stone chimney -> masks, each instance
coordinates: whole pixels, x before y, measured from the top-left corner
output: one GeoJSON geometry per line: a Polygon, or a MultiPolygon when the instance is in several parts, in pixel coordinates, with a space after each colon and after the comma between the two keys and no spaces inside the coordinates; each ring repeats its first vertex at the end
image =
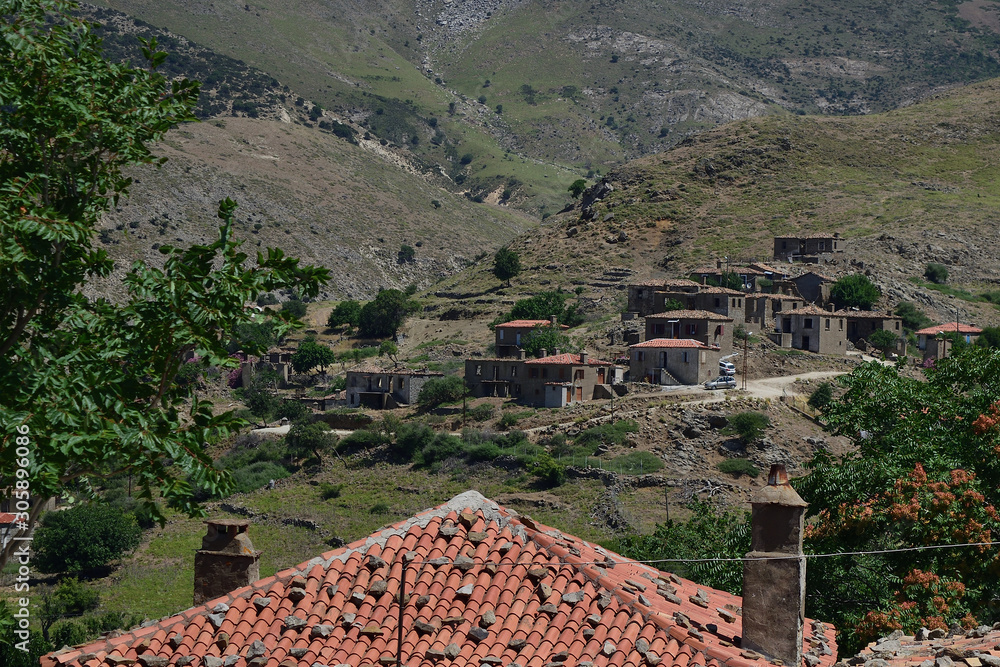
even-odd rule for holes
{"type": "Polygon", "coordinates": [[[581,351],[580,356],[580,363],[585,366],[588,362],[589,356],[588,352],[584,351],[581,351]]]}
{"type": "Polygon", "coordinates": [[[784,465],[777,464],[771,466],[767,484],[752,497],[752,551],[746,555],[744,562],[742,647],[762,653],[770,659],[779,659],[786,665],[796,667],[802,664],[806,564],[802,549],[805,503],[790,485],[784,465]]]}
{"type": "Polygon", "coordinates": [[[558,322],[557,317],[556,315],[551,315],[550,318],[550,325],[553,327],[557,326],[558,322]]]}
{"type": "Polygon", "coordinates": [[[196,552],[194,578],[194,604],[198,605],[227,594],[233,590],[247,586],[259,579],[259,564],[260,552],[255,550],[246,533],[250,522],[244,519],[230,520],[206,520],[207,531],[202,541],[202,548],[196,552]]]}
{"type": "Polygon", "coordinates": [[[519,349],[518,352],[517,358],[520,360],[524,360],[525,358],[525,352],[523,349],[519,349]]]}
{"type": "Polygon", "coordinates": [[[547,351],[544,347],[539,350],[539,358],[543,358],[547,356],[547,351]]]}

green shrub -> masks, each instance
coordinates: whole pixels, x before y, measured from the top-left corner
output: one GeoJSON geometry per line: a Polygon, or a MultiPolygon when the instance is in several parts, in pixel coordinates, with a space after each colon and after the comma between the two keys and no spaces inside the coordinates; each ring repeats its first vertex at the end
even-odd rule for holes
{"type": "Polygon", "coordinates": [[[519,415],[509,412],[502,415],[497,424],[497,428],[501,430],[507,430],[513,427],[519,422],[519,415]]]}
{"type": "Polygon", "coordinates": [[[296,400],[283,399],[279,401],[278,407],[275,413],[276,418],[280,419],[285,418],[293,422],[298,421],[313,413],[306,405],[301,402],[296,400]]]}
{"type": "Polygon", "coordinates": [[[269,292],[264,292],[258,296],[257,301],[257,305],[260,306],[275,305],[279,303],[279,301],[273,293],[269,292]]]}
{"type": "Polygon", "coordinates": [[[759,412],[742,412],[733,416],[729,419],[730,427],[747,443],[757,442],[763,435],[764,431],[770,426],[770,421],[768,416],[759,412]]]}
{"type": "Polygon", "coordinates": [[[717,468],[724,473],[731,474],[737,477],[744,475],[754,478],[758,476],[760,471],[753,463],[746,459],[738,458],[727,459],[717,464],[717,468]]]}
{"type": "Polygon", "coordinates": [[[501,456],[502,452],[501,448],[497,444],[490,442],[469,446],[466,450],[466,459],[471,462],[492,461],[501,456]]]}
{"type": "Polygon", "coordinates": [[[468,418],[474,421],[479,422],[487,421],[493,418],[497,412],[493,405],[487,403],[476,406],[468,411],[467,414],[468,418]]]}
{"type": "Polygon", "coordinates": [[[368,509],[370,514],[386,514],[390,512],[390,508],[388,504],[384,502],[378,502],[368,509]]]}
{"type": "Polygon", "coordinates": [[[34,537],[35,564],[42,573],[75,572],[104,566],[114,560],[132,552],[139,545],[141,530],[134,516],[119,509],[105,504],[90,503],[65,510],[45,514],[34,537]]]}
{"type": "Polygon", "coordinates": [[[300,319],[306,315],[307,307],[304,302],[297,300],[290,300],[283,303],[281,309],[282,312],[287,313],[296,318],[300,319]]]}
{"type": "Polygon", "coordinates": [[[566,479],[566,470],[564,466],[546,452],[542,452],[536,456],[532,462],[528,466],[528,471],[547,487],[551,488],[562,485],[566,479]]]}
{"type": "Polygon", "coordinates": [[[810,395],[807,404],[814,409],[821,410],[832,400],[833,390],[832,384],[828,382],[822,382],[810,395]]]}
{"type": "Polygon", "coordinates": [[[913,331],[919,330],[932,324],[932,320],[921,311],[911,302],[900,302],[895,309],[895,314],[901,318],[903,326],[906,330],[913,331]]]}
{"type": "Polygon", "coordinates": [[[400,427],[396,434],[395,450],[404,460],[413,460],[417,455],[421,451],[435,439],[435,431],[428,426],[423,424],[407,424],[400,427]]]}
{"type": "Polygon", "coordinates": [[[584,446],[596,448],[598,444],[619,445],[625,442],[628,434],[639,431],[639,424],[632,420],[622,420],[612,423],[604,423],[599,426],[590,428],[582,432],[575,438],[575,442],[578,447],[584,446]]]}
{"type": "Polygon", "coordinates": [[[432,378],[423,385],[417,400],[418,406],[425,410],[439,406],[443,403],[460,400],[465,393],[465,384],[463,378],[453,375],[448,376],[432,378]]]}
{"type": "Polygon", "coordinates": [[[320,495],[323,500],[335,499],[340,497],[344,486],[344,484],[335,484],[327,482],[321,482],[319,486],[320,490],[320,495]]]}
{"type": "Polygon", "coordinates": [[[234,483],[234,492],[239,493],[248,493],[266,487],[271,479],[277,480],[288,477],[290,473],[287,468],[270,461],[258,461],[231,471],[231,475],[234,483]]]}
{"type": "Polygon", "coordinates": [[[928,280],[936,284],[944,284],[948,278],[948,268],[942,264],[936,263],[928,263],[925,268],[924,276],[928,280]]]}
{"type": "Polygon", "coordinates": [[[466,453],[464,444],[461,439],[446,433],[438,433],[412,457],[415,467],[431,467],[450,458],[464,457],[466,453]]]}

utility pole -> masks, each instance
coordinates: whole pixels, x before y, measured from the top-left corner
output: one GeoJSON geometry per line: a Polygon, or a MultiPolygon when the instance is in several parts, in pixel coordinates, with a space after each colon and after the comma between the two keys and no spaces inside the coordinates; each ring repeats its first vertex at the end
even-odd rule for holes
{"type": "Polygon", "coordinates": [[[747,365],[748,344],[749,338],[752,334],[752,332],[744,330],[744,350],[743,363],[742,384],[742,388],[745,392],[747,388],[747,365]]]}

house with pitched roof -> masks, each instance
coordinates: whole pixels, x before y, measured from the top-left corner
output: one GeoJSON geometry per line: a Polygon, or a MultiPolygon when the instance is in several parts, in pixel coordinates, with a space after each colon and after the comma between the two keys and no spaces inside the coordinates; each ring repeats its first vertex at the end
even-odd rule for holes
{"type": "Polygon", "coordinates": [[[918,348],[922,351],[924,360],[944,358],[950,353],[952,342],[951,337],[946,337],[942,334],[957,334],[968,344],[974,343],[982,333],[981,328],[955,321],[928,327],[915,332],[918,340],[918,348]]]}
{"type": "Polygon", "coordinates": [[[843,310],[838,312],[844,315],[846,319],[847,333],[847,339],[857,346],[862,340],[867,341],[874,332],[880,330],[889,331],[897,336],[897,345],[894,351],[898,353],[905,353],[905,342],[902,324],[902,318],[889,312],[879,311],[843,310]]]}
{"type": "Polygon", "coordinates": [[[692,385],[706,381],[718,375],[721,352],[718,347],[712,347],[694,339],[680,339],[654,338],[629,347],[630,372],[629,377],[630,381],[666,385],[675,385],[679,384],[692,385]]]}
{"type": "Polygon", "coordinates": [[[718,346],[725,354],[733,349],[733,332],[734,318],[706,310],[676,310],[647,316],[645,323],[645,341],[657,338],[682,339],[692,339],[700,342],[707,346],[718,346]]]}
{"type": "Polygon", "coordinates": [[[805,306],[805,302],[801,297],[782,294],[767,294],[757,293],[747,295],[745,303],[745,323],[756,332],[772,327],[776,316],[782,313],[805,306]]]}
{"type": "Polygon", "coordinates": [[[511,357],[518,357],[524,340],[537,328],[553,326],[558,326],[564,330],[569,328],[565,325],[558,325],[556,317],[554,316],[547,320],[538,320],[520,319],[500,324],[495,327],[495,344],[496,356],[500,358],[511,357]]]}
{"type": "MultiPolygon", "coordinates": [[[[753,551],[748,556],[743,598],[707,587],[629,559],[500,506],[471,490],[440,506],[380,530],[370,536],[268,577],[216,595],[202,604],[133,629],[42,656],[40,667],[102,667],[138,664],[142,667],[355,667],[399,664],[409,667],[504,665],[586,667],[770,667],[777,658],[792,666],[832,667],[837,657],[834,627],[804,618],[800,507],[775,505],[782,510],[800,511],[797,521],[784,520],[780,531],[754,531],[753,551]],[[797,548],[786,549],[785,524],[796,526],[797,548]]],[[[768,485],[754,499],[755,516],[767,516],[770,506],[756,501],[795,492],[772,484],[773,470],[768,485]]],[[[254,551],[244,537],[241,548],[254,551]]]]}
{"type": "Polygon", "coordinates": [[[525,374],[524,365],[524,355],[522,350],[520,358],[475,358],[467,359],[465,363],[465,382],[472,396],[479,397],[501,397],[520,398],[522,394],[522,380],[525,374]]]}
{"type": "Polygon", "coordinates": [[[701,289],[699,283],[686,279],[677,279],[673,280],[657,280],[629,285],[627,291],[627,301],[626,312],[623,316],[624,319],[632,319],[636,317],[643,317],[656,313],[665,311],[665,302],[670,298],[667,293],[695,294],[701,289]]]}
{"type": "Polygon", "coordinates": [[[541,357],[523,361],[523,371],[521,399],[528,404],[546,407],[563,407],[592,400],[612,397],[611,386],[614,382],[614,363],[590,358],[587,352],[576,354],[568,353],[545,355],[544,350],[541,357]]]}
{"type": "Polygon", "coordinates": [[[373,364],[369,364],[347,371],[346,376],[347,406],[352,407],[366,407],[374,409],[389,409],[405,405],[415,404],[424,385],[430,378],[443,377],[443,373],[424,370],[412,370],[400,367],[385,369],[373,364]]]}
{"type": "Polygon", "coordinates": [[[810,263],[818,263],[831,260],[833,255],[844,251],[844,244],[838,232],[833,234],[817,234],[802,236],[786,236],[774,237],[774,249],[773,256],[775,261],[794,261],[810,263]]]}
{"type": "Polygon", "coordinates": [[[843,311],[825,310],[814,305],[810,305],[782,313],[776,316],[776,330],[771,336],[772,340],[781,347],[805,350],[823,354],[843,355],[847,353],[846,318],[843,311]]]}

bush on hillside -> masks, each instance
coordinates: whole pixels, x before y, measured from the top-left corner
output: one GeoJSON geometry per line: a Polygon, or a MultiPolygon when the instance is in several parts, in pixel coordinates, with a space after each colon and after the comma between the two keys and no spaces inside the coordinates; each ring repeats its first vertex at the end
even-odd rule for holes
{"type": "Polygon", "coordinates": [[[731,428],[748,444],[760,440],[763,435],[765,430],[770,426],[770,420],[768,416],[759,412],[748,411],[733,415],[729,420],[731,428]]]}
{"type": "Polygon", "coordinates": [[[35,563],[39,570],[46,573],[83,571],[105,566],[112,561],[130,553],[138,546],[142,531],[134,516],[115,507],[97,503],[89,503],[58,512],[49,512],[44,516],[34,537],[35,563]]]}

